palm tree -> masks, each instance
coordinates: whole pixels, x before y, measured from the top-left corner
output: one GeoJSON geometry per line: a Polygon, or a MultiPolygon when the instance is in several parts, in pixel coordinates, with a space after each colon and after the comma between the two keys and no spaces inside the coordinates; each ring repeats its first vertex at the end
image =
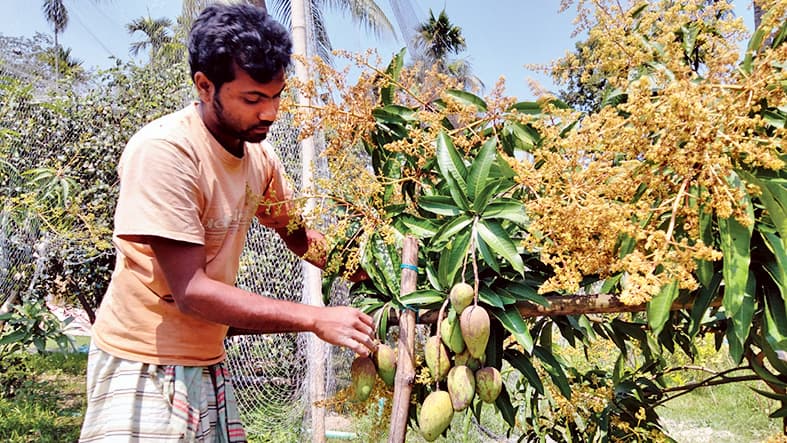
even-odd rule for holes
{"type": "MultiPolygon", "coordinates": [[[[58,40],[59,34],[64,31],[68,23],[68,13],[63,1],[64,0],[44,0],[42,6],[46,21],[52,25],[54,33],[54,50],[56,55],[59,47],[58,40]]],[[[55,79],[57,84],[59,73],[59,56],[55,55],[54,57],[55,63],[55,79]]]]}
{"type": "MultiPolygon", "coordinates": [[[[52,25],[54,33],[54,44],[55,52],[57,55],[58,41],[58,36],[66,29],[69,20],[68,11],[63,0],[42,0],[42,10],[47,21],[52,25]]],[[[59,69],[59,57],[55,55],[55,79],[57,84],[59,69]]],[[[94,2],[98,2],[100,0],[93,0],[94,2]]]]}
{"type": "Polygon", "coordinates": [[[84,77],[83,60],[76,58],[72,55],[72,48],[63,48],[62,46],[58,46],[55,52],[56,56],[48,52],[39,54],[39,59],[48,65],[53,66],[57,74],[61,74],[65,77],[69,77],[75,79],[81,79],[84,77]]]}
{"type": "Polygon", "coordinates": [[[460,27],[452,24],[449,20],[444,9],[436,19],[431,8],[429,12],[430,16],[429,19],[418,27],[418,34],[415,36],[424,52],[424,54],[429,61],[445,66],[447,58],[449,54],[458,54],[466,48],[466,43],[460,27]]]}
{"type": "Polygon", "coordinates": [[[480,92],[484,87],[483,82],[476,76],[472,74],[472,68],[468,60],[463,58],[452,59],[448,57],[460,54],[466,47],[466,42],[462,33],[461,27],[452,24],[444,10],[436,17],[430,8],[428,20],[417,27],[415,37],[420,53],[413,56],[415,60],[423,60],[425,65],[435,65],[439,71],[446,73],[461,81],[465,90],[480,92]]]}
{"type": "Polygon", "coordinates": [[[147,17],[139,17],[126,25],[127,30],[130,35],[140,32],[145,35],[144,39],[130,43],[130,53],[135,56],[143,49],[150,48],[149,58],[152,63],[155,60],[156,56],[161,54],[162,50],[173,42],[173,38],[171,34],[171,30],[173,23],[170,19],[165,17],[154,19],[149,16],[147,17]]]}

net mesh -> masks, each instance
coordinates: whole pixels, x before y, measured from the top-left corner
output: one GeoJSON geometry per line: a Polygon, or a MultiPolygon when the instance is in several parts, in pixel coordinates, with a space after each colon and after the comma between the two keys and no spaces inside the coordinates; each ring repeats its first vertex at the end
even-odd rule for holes
{"type": "MultiPolygon", "coordinates": [[[[0,257],[0,301],[5,305],[45,300],[79,306],[78,297],[95,308],[99,303],[114,264],[114,252],[110,244],[111,212],[115,202],[116,182],[114,169],[125,141],[145,122],[177,109],[193,99],[193,91],[187,80],[175,78],[168,89],[152,73],[156,90],[147,91],[135,76],[133,68],[124,68],[125,75],[112,74],[102,86],[82,84],[77,92],[54,90],[46,72],[32,66],[21,72],[22,67],[0,61],[0,257]],[[113,94],[131,87],[140,88],[139,95],[158,98],[133,112],[113,94]],[[70,211],[66,202],[77,200],[79,211],[70,211]]],[[[304,441],[310,432],[308,334],[293,334],[239,336],[226,339],[228,359],[243,419],[250,437],[257,441],[304,441]]],[[[301,302],[303,289],[301,263],[274,232],[254,222],[250,231],[241,261],[237,286],[262,295],[301,302]]],[[[272,129],[270,138],[297,190],[301,176],[300,151],[295,130],[285,114],[272,129]]],[[[325,362],[326,395],[331,395],[336,389],[334,362],[338,355],[340,365],[349,366],[347,355],[328,347],[325,362]]],[[[346,304],[346,291],[337,286],[330,299],[332,304],[346,304]]],[[[317,175],[326,169],[316,166],[317,175]]]]}

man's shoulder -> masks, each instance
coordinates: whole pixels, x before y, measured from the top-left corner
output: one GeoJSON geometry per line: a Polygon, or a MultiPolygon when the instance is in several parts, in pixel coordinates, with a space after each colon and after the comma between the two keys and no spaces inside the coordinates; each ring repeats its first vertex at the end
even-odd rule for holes
{"type": "Polygon", "coordinates": [[[198,136],[198,129],[195,120],[198,116],[191,105],[160,117],[148,123],[132,136],[131,141],[147,140],[156,139],[174,142],[178,144],[198,136]]]}

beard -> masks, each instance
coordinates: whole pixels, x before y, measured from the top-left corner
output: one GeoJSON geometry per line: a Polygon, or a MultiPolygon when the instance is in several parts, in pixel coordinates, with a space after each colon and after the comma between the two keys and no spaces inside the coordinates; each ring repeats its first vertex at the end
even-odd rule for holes
{"type": "Polygon", "coordinates": [[[265,120],[259,122],[259,123],[248,128],[243,128],[234,121],[226,116],[223,106],[217,92],[214,96],[213,105],[214,111],[221,128],[222,132],[234,138],[236,138],[244,142],[255,143],[259,143],[267,138],[267,132],[258,132],[263,128],[269,128],[274,122],[265,120]]]}

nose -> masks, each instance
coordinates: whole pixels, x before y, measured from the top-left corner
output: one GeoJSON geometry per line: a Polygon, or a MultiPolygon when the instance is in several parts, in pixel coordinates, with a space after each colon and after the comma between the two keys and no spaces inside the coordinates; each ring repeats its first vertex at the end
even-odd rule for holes
{"type": "Polygon", "coordinates": [[[260,121],[272,121],[276,118],[279,106],[279,100],[266,100],[257,111],[259,112],[257,116],[260,121]]]}

